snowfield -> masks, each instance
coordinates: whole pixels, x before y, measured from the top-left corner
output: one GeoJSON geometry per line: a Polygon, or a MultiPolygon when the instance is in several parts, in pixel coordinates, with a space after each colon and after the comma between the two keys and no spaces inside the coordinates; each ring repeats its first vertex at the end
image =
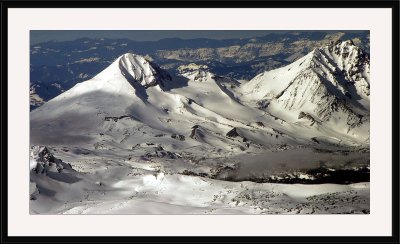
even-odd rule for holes
{"type": "Polygon", "coordinates": [[[31,213],[62,214],[278,214],[282,214],[369,213],[369,183],[358,183],[346,185],[330,184],[292,184],[258,183],[246,181],[236,182],[212,179],[206,177],[192,176],[175,173],[166,173],[155,165],[136,162],[124,162],[93,159],[88,154],[71,166],[79,171],[69,168],[65,168],[60,172],[53,171],[51,166],[46,173],[31,173],[31,213]]]}
{"type": "Polygon", "coordinates": [[[349,41],[332,44],[315,50],[286,67],[266,72],[247,82],[219,76],[210,72],[205,65],[190,64],[178,68],[176,74],[170,74],[142,56],[129,53],[121,56],[106,69],[90,80],[80,83],[34,110],[30,113],[31,145],[30,213],[35,214],[278,214],[369,213],[369,56],[349,41]]]}

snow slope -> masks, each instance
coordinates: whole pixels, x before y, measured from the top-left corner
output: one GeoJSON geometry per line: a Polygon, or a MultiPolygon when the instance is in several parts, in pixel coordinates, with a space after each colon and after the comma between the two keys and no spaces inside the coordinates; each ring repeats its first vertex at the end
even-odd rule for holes
{"type": "Polygon", "coordinates": [[[306,122],[320,130],[331,129],[336,135],[337,139],[342,140],[337,136],[350,137],[362,143],[369,143],[369,115],[370,73],[369,56],[350,41],[343,42],[339,41],[328,46],[316,49],[304,57],[285,67],[260,74],[242,87],[241,91],[245,101],[291,123],[306,122]]]}

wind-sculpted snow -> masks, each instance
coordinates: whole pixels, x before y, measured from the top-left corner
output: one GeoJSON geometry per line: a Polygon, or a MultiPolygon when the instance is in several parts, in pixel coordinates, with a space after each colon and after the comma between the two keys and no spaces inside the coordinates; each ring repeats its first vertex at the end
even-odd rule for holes
{"type": "Polygon", "coordinates": [[[74,182],[65,182],[66,177],[45,177],[31,174],[31,180],[49,194],[36,194],[31,206],[31,212],[72,213],[166,213],[278,213],[293,212],[306,213],[369,212],[368,183],[361,188],[337,186],[326,192],[324,186],[315,186],[316,193],[304,196],[305,206],[298,207],[295,200],[285,195],[286,185],[275,192],[274,183],[336,183],[343,184],[358,183],[369,178],[369,58],[350,42],[338,42],[314,51],[288,66],[259,75],[247,83],[212,73],[205,65],[190,64],[180,68],[178,75],[171,75],[143,57],[129,53],[119,57],[108,67],[92,79],[80,83],[31,112],[30,117],[31,145],[45,145],[54,150],[57,158],[72,165],[68,172],[68,179],[81,179],[74,182]],[[200,204],[183,193],[200,182],[205,182],[206,193],[201,193],[200,204]],[[327,194],[338,196],[338,208],[331,208],[321,203],[327,194]],[[167,189],[175,187],[184,181],[188,185],[181,188],[183,194],[174,198],[167,189]],[[259,196],[267,196],[275,202],[284,201],[287,207],[272,207],[271,202],[260,201],[259,196]],[[234,183],[242,180],[266,183],[257,187],[258,193],[246,188],[258,183],[234,183]],[[141,203],[155,207],[148,210],[140,209],[141,203]],[[344,202],[350,195],[358,199],[352,203],[344,202]],[[66,205],[55,204],[68,200],[66,205]],[[351,180],[352,172],[358,176],[351,180]],[[261,210],[251,210],[255,206],[261,210]],[[183,206],[180,211],[176,205],[183,206]]]}
{"type": "Polygon", "coordinates": [[[136,86],[135,82],[146,88],[152,86],[159,85],[163,87],[165,82],[169,82],[171,80],[171,76],[167,72],[163,70],[155,64],[141,56],[132,53],[128,53],[121,56],[108,67],[96,76],[93,78],[99,80],[103,79],[118,78],[124,78],[130,82],[132,86],[136,86]]]}
{"type": "Polygon", "coordinates": [[[162,88],[164,86],[164,82],[167,82],[171,80],[170,75],[165,71],[164,71],[156,65],[140,56],[132,54],[126,54],[119,58],[119,67],[123,75],[129,80],[137,81],[146,88],[152,86],[159,84],[162,88]]]}

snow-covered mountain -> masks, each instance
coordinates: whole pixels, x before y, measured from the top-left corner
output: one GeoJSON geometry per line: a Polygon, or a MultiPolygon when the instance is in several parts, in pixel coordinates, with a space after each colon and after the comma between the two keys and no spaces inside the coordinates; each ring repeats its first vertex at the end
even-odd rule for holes
{"type": "MultiPolygon", "coordinates": [[[[218,75],[247,80],[262,72],[281,67],[290,63],[305,55],[314,48],[323,46],[339,39],[350,39],[369,53],[369,31],[355,33],[346,31],[328,32],[304,32],[292,31],[285,33],[271,33],[261,37],[238,38],[223,40],[216,40],[203,38],[199,39],[188,39],[170,38],[152,42],[145,41],[141,42],[126,39],[88,38],[83,38],[72,41],[53,41],[31,45],[30,50],[30,86],[36,88],[36,94],[46,102],[78,83],[92,78],[108,66],[123,53],[135,53],[148,57],[161,67],[173,73],[178,66],[192,62],[209,66],[210,70],[218,75]]],[[[37,103],[32,109],[42,105],[37,103]]]]}
{"type": "MultiPolygon", "coordinates": [[[[262,203],[261,212],[270,213],[292,212],[280,206],[264,212],[273,205],[269,202],[262,202],[248,186],[259,188],[278,202],[286,201],[289,206],[297,206],[297,198],[286,197],[286,186],[276,193],[273,183],[349,183],[364,182],[369,179],[369,57],[360,49],[348,41],[334,43],[314,50],[288,66],[260,74],[248,82],[221,76],[212,72],[207,65],[190,64],[179,66],[174,76],[142,56],[130,53],[124,54],[93,78],[78,84],[29,113],[32,151],[31,181],[32,191],[32,212],[51,212],[64,213],[87,212],[120,211],[114,205],[129,203],[126,212],[142,213],[141,200],[153,205],[156,213],[176,212],[176,208],[164,207],[163,202],[192,206],[182,212],[213,211],[216,205],[223,212],[255,212],[253,206],[262,203]],[[197,205],[197,196],[175,195],[174,191],[189,192],[200,182],[209,190],[199,194],[205,203],[197,205]],[[232,182],[248,180],[267,184],[260,185],[232,182]],[[224,200],[218,200],[218,193],[230,196],[224,200]],[[93,206],[92,198],[98,202],[93,206]]],[[[316,201],[304,206],[304,212],[367,212],[368,185],[363,184],[359,190],[354,190],[352,186],[327,188],[323,185],[316,187],[318,194],[304,195],[303,201],[316,201]],[[325,194],[334,194],[343,190],[337,209],[320,203],[319,199],[325,199],[325,194]],[[361,199],[350,209],[345,199],[356,194],[361,199]]]]}
{"type": "Polygon", "coordinates": [[[305,121],[312,126],[318,127],[324,125],[339,134],[352,137],[360,141],[368,142],[369,138],[369,106],[370,84],[370,69],[369,56],[350,41],[339,41],[327,46],[315,49],[309,54],[289,65],[281,68],[260,74],[242,87],[241,91],[246,101],[288,122],[295,123],[300,123],[305,121]]]}
{"type": "Polygon", "coordinates": [[[78,141],[90,141],[94,143],[99,141],[98,134],[106,135],[114,140],[123,136],[125,142],[161,141],[157,134],[181,134],[190,138],[184,143],[188,148],[198,144],[190,139],[193,127],[200,128],[208,135],[200,145],[208,145],[217,151],[221,149],[229,151],[233,148],[245,149],[250,148],[261,148],[279,144],[306,144],[317,141],[348,145],[368,145],[369,131],[369,56],[349,42],[340,42],[314,50],[306,56],[291,64],[282,68],[263,73],[243,85],[238,81],[211,73],[206,66],[189,65],[178,68],[180,74],[173,76],[153,63],[138,55],[128,53],[121,56],[107,68],[90,80],[78,84],[31,113],[32,142],[42,143],[59,141],[65,143],[74,138],[78,141]],[[226,134],[235,128],[243,141],[236,141],[226,134]],[[135,129],[144,128],[148,131],[138,139],[135,129]],[[114,128],[118,128],[118,132],[111,132],[114,128]]]}

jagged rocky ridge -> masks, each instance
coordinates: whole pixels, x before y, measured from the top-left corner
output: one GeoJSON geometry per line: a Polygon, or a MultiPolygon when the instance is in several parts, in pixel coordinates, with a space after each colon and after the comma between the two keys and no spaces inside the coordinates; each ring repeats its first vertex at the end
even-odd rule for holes
{"type": "Polygon", "coordinates": [[[310,54],[289,65],[279,69],[260,74],[243,87],[243,92],[249,101],[254,101],[258,107],[288,121],[295,121],[301,119],[308,120],[311,125],[324,123],[336,126],[339,133],[348,134],[350,133],[367,141],[369,128],[369,102],[370,86],[369,73],[370,67],[368,55],[350,41],[337,41],[327,46],[313,50],[310,54]]]}

